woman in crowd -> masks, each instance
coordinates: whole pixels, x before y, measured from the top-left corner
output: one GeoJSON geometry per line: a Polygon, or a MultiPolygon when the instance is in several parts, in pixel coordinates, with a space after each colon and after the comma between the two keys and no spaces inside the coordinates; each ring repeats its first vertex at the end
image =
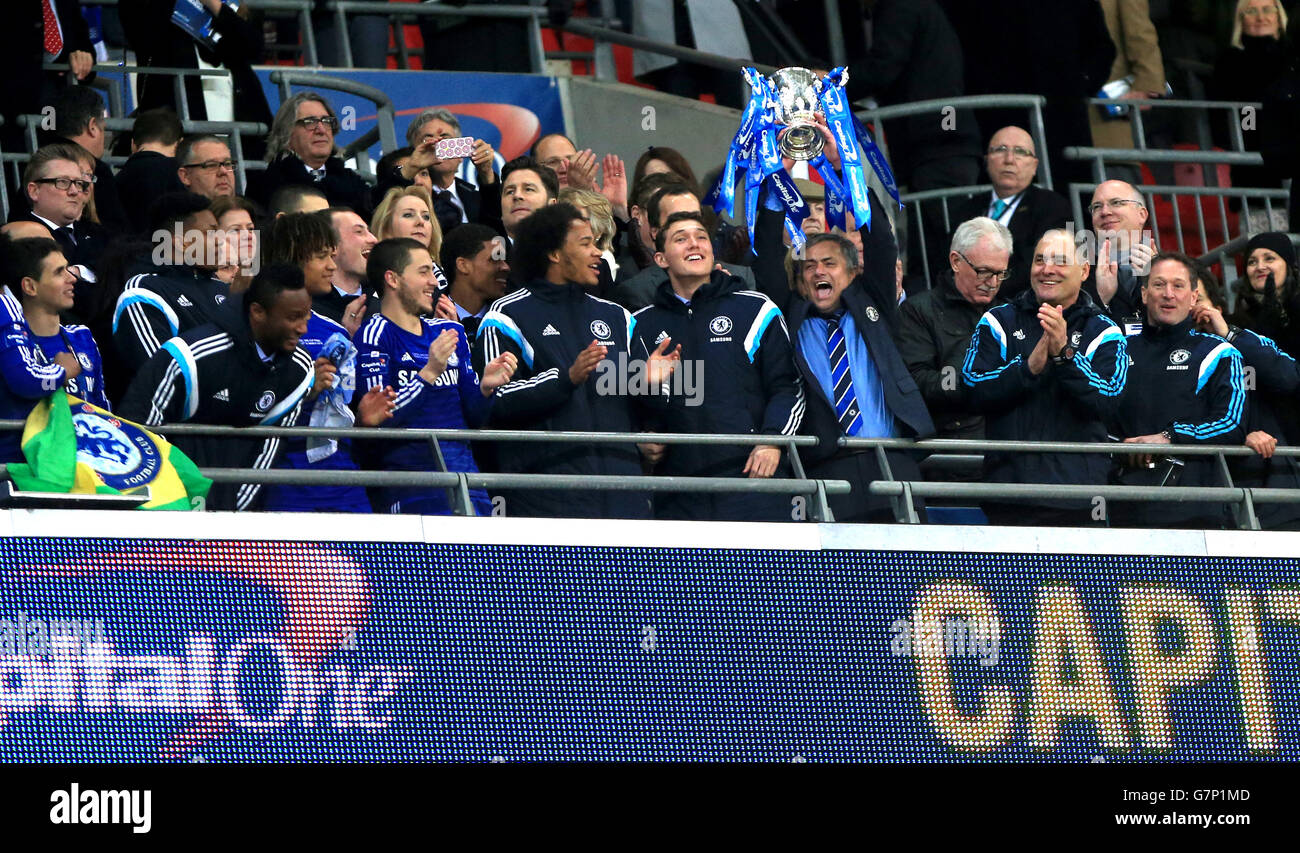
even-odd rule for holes
{"type": "MultiPolygon", "coordinates": [[[[1279,0],[1238,0],[1230,46],[1221,54],[1215,66],[1209,93],[1212,99],[1243,102],[1262,102],[1267,97],[1272,86],[1294,65],[1296,57],[1293,45],[1286,33],[1287,15],[1279,0]]],[[[1232,166],[1232,182],[1234,186],[1251,187],[1274,187],[1280,185],[1281,177],[1277,171],[1267,166],[1232,166]]],[[[1259,133],[1253,126],[1242,129],[1246,150],[1260,151],[1259,133]]],[[[1220,136],[1215,142],[1227,148],[1231,137],[1220,136]]]]}
{"type": "Polygon", "coordinates": [[[240,196],[221,196],[213,200],[210,208],[217,219],[219,229],[231,236],[231,244],[235,254],[230,265],[224,267],[218,271],[218,277],[230,283],[232,293],[240,293],[248,288],[257,269],[260,250],[258,224],[261,214],[252,202],[240,196]]]}
{"type": "MultiPolygon", "coordinates": [[[[429,247],[430,254],[437,260],[442,242],[442,230],[433,212],[433,203],[428,190],[418,185],[396,187],[389,190],[375,210],[370,225],[372,233],[380,240],[398,237],[410,237],[429,247]]],[[[446,281],[439,268],[438,274],[440,281],[446,281]]]]}
{"type": "Polygon", "coordinates": [[[371,231],[379,241],[397,237],[409,237],[429,247],[430,254],[434,260],[433,267],[435,276],[439,282],[439,297],[436,304],[436,316],[455,321],[459,320],[454,305],[446,294],[449,283],[438,262],[442,241],[442,230],[433,212],[432,199],[428,190],[418,185],[395,187],[388,190],[372,216],[371,231]]]}
{"type": "Polygon", "coordinates": [[[607,291],[612,285],[618,270],[618,264],[612,251],[612,246],[616,228],[610,202],[599,193],[589,190],[567,187],[559,194],[559,201],[571,204],[587,217],[591,225],[597,247],[601,250],[604,263],[596,293],[600,295],[607,291]]]}
{"type": "Polygon", "coordinates": [[[1268,232],[1257,235],[1249,241],[1246,251],[1246,275],[1235,284],[1236,303],[1228,322],[1270,338],[1285,352],[1293,357],[1300,353],[1300,289],[1297,285],[1295,250],[1288,235],[1282,232],[1268,232]]]}
{"type": "Polygon", "coordinates": [[[646,174],[668,173],[687,183],[699,194],[699,184],[694,172],[686,158],[676,149],[660,146],[651,146],[642,154],[635,165],[632,186],[636,186],[646,174]]]}

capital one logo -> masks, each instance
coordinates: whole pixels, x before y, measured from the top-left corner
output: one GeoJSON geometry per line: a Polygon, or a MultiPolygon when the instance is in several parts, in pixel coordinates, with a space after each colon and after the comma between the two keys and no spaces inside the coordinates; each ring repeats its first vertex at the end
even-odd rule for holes
{"type": "Polygon", "coordinates": [[[404,668],[325,660],[337,650],[351,648],[370,610],[370,588],[361,568],[344,554],[315,547],[276,543],[209,543],[203,546],[181,544],[145,551],[123,551],[89,565],[38,565],[17,572],[50,581],[102,583],[103,576],[116,571],[215,574],[265,588],[282,603],[283,620],[279,626],[221,642],[201,631],[167,642],[174,649],[143,648],[136,639],[114,638],[111,618],[107,634],[85,644],[70,636],[55,637],[43,654],[0,654],[0,732],[15,714],[171,714],[193,718],[159,748],[160,759],[183,757],[205,743],[240,729],[265,731],[289,727],[384,728],[392,721],[393,698],[411,674],[404,668]],[[259,683],[251,699],[246,684],[259,683]]]}

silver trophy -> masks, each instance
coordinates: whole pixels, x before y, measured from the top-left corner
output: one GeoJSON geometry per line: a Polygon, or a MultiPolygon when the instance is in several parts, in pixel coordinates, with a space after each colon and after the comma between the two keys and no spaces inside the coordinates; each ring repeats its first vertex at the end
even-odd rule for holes
{"type": "Polygon", "coordinates": [[[789,128],[780,138],[778,147],[783,155],[792,159],[806,161],[814,159],[824,148],[824,140],[814,121],[814,113],[819,107],[818,93],[819,81],[815,73],[807,68],[797,67],[789,67],[778,70],[770,79],[777,96],[776,118],[789,128]]]}

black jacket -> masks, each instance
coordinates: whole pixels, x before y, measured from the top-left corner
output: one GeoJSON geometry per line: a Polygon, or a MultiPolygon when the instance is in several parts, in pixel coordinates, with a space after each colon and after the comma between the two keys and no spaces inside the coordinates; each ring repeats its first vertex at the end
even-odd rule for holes
{"type": "MultiPolygon", "coordinates": [[[[69,240],[66,232],[52,229],[54,239],[58,242],[69,265],[83,265],[97,272],[102,257],[110,242],[109,231],[99,224],[79,219],[71,224],[72,233],[75,243],[69,240]]],[[[24,213],[11,216],[11,222],[16,220],[37,222],[50,227],[29,210],[24,213]]]]}
{"type": "MultiPolygon", "coordinates": [[[[875,229],[860,228],[866,265],[863,271],[844,291],[842,298],[866,344],[880,374],[887,405],[895,417],[901,436],[922,438],[934,435],[934,425],[923,399],[896,346],[893,335],[897,320],[897,303],[895,293],[895,260],[897,251],[880,202],[872,190],[870,200],[877,217],[875,229]]],[[[802,432],[818,436],[821,445],[801,451],[801,456],[813,463],[837,454],[836,442],[844,434],[832,401],[828,399],[799,349],[798,338],[799,327],[815,310],[811,303],[789,289],[784,268],[783,214],[760,208],[755,237],[757,255],[753,269],[761,291],[781,307],[795,351],[795,362],[805,386],[807,409],[802,432]]]]}
{"type": "MultiPolygon", "coordinates": [[[[1043,332],[1037,316],[1039,305],[1032,290],[988,311],[979,321],[961,373],[973,408],[986,416],[986,438],[993,440],[1104,442],[1126,381],[1128,362],[1125,339],[1118,327],[1081,291],[1076,302],[1065,311],[1070,346],[1076,350],[1074,357],[1059,366],[1050,357],[1042,373],[1035,375],[1028,369],[1028,361],[1043,332]]],[[[1110,463],[1102,454],[985,453],[985,480],[994,482],[1068,484],[1106,484],[1110,463]]],[[[1041,501],[1041,505],[1069,510],[1085,505],[1077,500],[1041,501]]]]}
{"type": "MultiPolygon", "coordinates": [[[[261,61],[264,50],[262,20],[258,15],[247,21],[226,5],[214,19],[214,31],[222,36],[213,52],[199,44],[198,53],[208,64],[223,66],[231,72],[235,121],[271,123],[273,116],[260,82],[252,66],[261,61]]],[[[134,0],[119,5],[119,13],[126,38],[141,66],[197,68],[196,41],[170,22],[175,0],[134,0]]],[[[173,77],[159,75],[140,75],[139,106],[141,110],[166,106],[181,114],[176,98],[173,77]]],[[[199,120],[207,118],[200,77],[188,77],[185,81],[186,98],[192,119],[199,120]]],[[[246,159],[261,160],[265,151],[265,139],[249,135],[243,137],[243,152],[246,159]]]]}
{"type": "Polygon", "coordinates": [[[324,193],[331,206],[341,206],[349,208],[368,221],[372,212],[370,187],[358,173],[346,167],[339,155],[331,156],[324,165],[327,174],[319,181],[315,181],[304,162],[294,154],[286,151],[270,163],[261,177],[260,202],[269,207],[270,198],[278,188],[287,184],[302,185],[314,185],[324,193]]]}
{"type": "MultiPolygon", "coordinates": [[[[671,338],[670,347],[682,346],[680,371],[692,371],[702,385],[667,396],[665,409],[652,422],[653,431],[690,433],[796,435],[805,407],[803,388],[792,359],[792,348],[781,312],[767,297],[745,288],[740,279],[716,270],[709,281],[694,293],[689,305],[680,301],[668,280],[661,284],[654,304],[634,314],[633,356],[646,360],[664,338],[671,338]]],[[[754,495],[666,495],[656,501],[656,516],[705,520],[790,520],[790,498],[764,499],[754,495]]],[[[674,476],[740,477],[753,447],[669,445],[657,472],[674,476]]]]}
{"type": "Polygon", "coordinates": [[[1300,290],[1293,278],[1289,277],[1279,293],[1277,288],[1267,289],[1262,293],[1257,293],[1251,288],[1248,280],[1244,279],[1239,283],[1233,312],[1226,318],[1229,323],[1245,328],[1270,338],[1284,351],[1293,357],[1300,356],[1300,290]]]}
{"type": "MultiPolygon", "coordinates": [[[[872,49],[863,59],[849,64],[848,97],[854,101],[871,94],[883,106],[965,95],[962,46],[941,7],[933,0],[879,0],[872,15],[872,49]]],[[[945,116],[937,107],[935,112],[885,122],[885,132],[895,174],[900,184],[907,184],[914,168],[931,160],[954,157],[979,157],[981,140],[977,125],[971,113],[964,111],[952,116],[955,122],[944,122],[945,116]]],[[[846,27],[859,22],[845,21],[846,27]]]]}
{"type": "MultiPolygon", "coordinates": [[[[1066,226],[1073,216],[1069,201],[1058,193],[1031,184],[1024,191],[1007,227],[1013,236],[1013,249],[1009,264],[1009,275],[999,289],[999,296],[1008,301],[1030,287],[1029,274],[1033,253],[1038,241],[1047,230],[1066,226]]],[[[969,219],[989,214],[990,193],[983,193],[954,206],[950,221],[953,229],[969,219]]],[[[948,255],[948,246],[944,245],[933,255],[946,259],[948,255]]],[[[947,269],[946,260],[940,264],[940,269],[947,269]]],[[[931,276],[936,272],[932,266],[931,276]]]]}
{"type": "Polygon", "coordinates": [[[141,266],[139,272],[128,279],[117,301],[113,317],[113,343],[118,357],[128,371],[134,372],[140,369],[168,339],[202,325],[215,324],[225,329],[238,328],[243,321],[239,313],[238,300],[232,300],[228,284],[214,278],[206,271],[184,266],[141,266]]]}
{"type": "MultiPolygon", "coordinates": [[[[608,298],[618,303],[630,311],[635,312],[656,303],[658,294],[663,284],[668,281],[668,275],[666,270],[653,263],[624,280],[615,283],[609,291],[608,298]]],[[[732,275],[740,278],[746,288],[755,288],[756,284],[752,270],[747,267],[728,264],[723,264],[724,269],[732,275]]]]}
{"type": "MultiPolygon", "coordinates": [[[[1242,354],[1248,396],[1246,421],[1242,430],[1247,434],[1260,429],[1275,437],[1280,445],[1300,445],[1300,405],[1295,396],[1300,387],[1300,365],[1290,356],[1280,350],[1272,340],[1247,330],[1230,327],[1227,339],[1242,354]]],[[[1267,459],[1253,455],[1228,459],[1234,485],[1247,487],[1300,489],[1300,466],[1295,458],[1277,456],[1267,459]]],[[[1263,529],[1295,528],[1296,520],[1300,518],[1300,506],[1284,504],[1255,503],[1256,513],[1263,529]]]]}
{"type": "MultiPolygon", "coordinates": [[[[571,430],[630,433],[639,427],[635,399],[602,385],[599,373],[593,373],[582,386],[574,386],[567,373],[579,353],[595,339],[607,346],[613,363],[629,354],[634,322],[629,313],[614,303],[594,298],[577,284],[556,285],[540,279],[494,303],[479,328],[473,352],[475,370],[482,376],[484,365],[506,351],[515,354],[519,364],[512,381],[496,391],[490,426],[508,429],[571,430]]],[[[518,442],[497,444],[499,467],[506,472],[633,476],[642,473],[636,445],[518,442]]],[[[601,518],[644,518],[650,515],[649,499],[642,493],[604,491],[584,493],[521,490],[507,494],[506,515],[601,518]]]]}
{"type": "MultiPolygon", "coordinates": [[[[67,69],[71,51],[93,52],[88,27],[81,15],[79,3],[74,0],[54,0],[65,47],[53,63],[62,71],[46,71],[43,67],[46,55],[44,49],[43,3],[39,0],[14,0],[4,5],[4,24],[0,29],[0,66],[4,73],[4,85],[0,87],[0,113],[5,117],[5,125],[0,131],[5,140],[4,149],[10,151],[26,150],[23,129],[17,125],[16,119],[19,114],[38,114],[45,98],[53,95],[57,87],[64,85],[69,73],[67,69]]],[[[93,79],[93,73],[82,84],[93,79]]]]}
{"type": "Polygon", "coordinates": [[[157,198],[164,193],[185,191],[177,175],[178,164],[175,158],[153,151],[143,150],[133,154],[121,168],[116,176],[117,189],[132,231],[140,235],[148,230],[151,224],[148,215],[150,207],[157,198]]]}
{"type": "Polygon", "coordinates": [[[973,331],[986,309],[970,302],[957,291],[950,269],[944,269],[933,289],[910,297],[901,304],[896,340],[899,351],[908,370],[918,386],[937,429],[937,438],[979,439],[984,437],[984,418],[972,409],[960,374],[973,331]]]}
{"type": "MultiPolygon", "coordinates": [[[[1247,398],[1241,353],[1218,336],[1195,331],[1190,318],[1174,326],[1158,326],[1147,323],[1140,332],[1126,337],[1130,363],[1127,382],[1116,413],[1115,432],[1121,439],[1167,431],[1173,443],[1241,445],[1243,441],[1247,398]]],[[[1113,514],[1111,520],[1141,526],[1221,526],[1225,516],[1224,506],[1199,502],[1182,505],[1136,503],[1113,514]]],[[[1184,456],[1179,486],[1222,486],[1214,458],[1184,456]]]]}
{"type": "MultiPolygon", "coordinates": [[[[275,425],[294,426],[301,411],[303,399],[315,380],[312,357],[300,347],[289,353],[276,353],[270,363],[262,362],[246,323],[227,332],[211,324],[191,329],[167,342],[140,370],[115,411],[123,417],[148,426],[185,422],[233,426],[275,425]]],[[[273,467],[280,450],[280,438],[255,439],[177,436],[173,440],[199,467],[210,466],[265,469],[273,467]]],[[[255,484],[215,484],[208,496],[208,509],[243,510],[256,508],[262,486],[255,484]]]]}

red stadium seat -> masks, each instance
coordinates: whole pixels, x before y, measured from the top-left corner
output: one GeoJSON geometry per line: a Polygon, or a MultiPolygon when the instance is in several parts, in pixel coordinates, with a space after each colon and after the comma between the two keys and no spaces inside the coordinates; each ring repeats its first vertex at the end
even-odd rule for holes
{"type": "MultiPolygon", "coordinates": [[[[1223,242],[1224,221],[1218,198],[1214,196],[1178,196],[1176,200],[1185,251],[1194,256],[1204,253],[1223,242]],[[1197,206],[1199,202],[1204,220],[1206,233],[1210,246],[1202,242],[1197,224],[1197,206]]],[[[1159,246],[1172,249],[1178,246],[1178,236],[1175,224],[1173,200],[1166,196],[1158,195],[1153,198],[1154,205],[1153,214],[1159,226],[1157,236],[1159,246]]],[[[1203,166],[1196,164],[1174,164],[1174,181],[1177,186],[1200,187],[1205,186],[1203,166]]],[[[1215,167],[1218,187],[1231,187],[1230,167],[1224,163],[1215,167]]],[[[1238,233],[1238,217],[1225,202],[1223,208],[1227,218],[1227,233],[1232,236],[1238,233]]],[[[1153,173],[1145,163],[1141,165],[1144,184],[1156,183],[1153,173]]],[[[1174,146],[1175,150],[1200,151],[1200,147],[1189,143],[1179,143],[1174,146]]]]}

